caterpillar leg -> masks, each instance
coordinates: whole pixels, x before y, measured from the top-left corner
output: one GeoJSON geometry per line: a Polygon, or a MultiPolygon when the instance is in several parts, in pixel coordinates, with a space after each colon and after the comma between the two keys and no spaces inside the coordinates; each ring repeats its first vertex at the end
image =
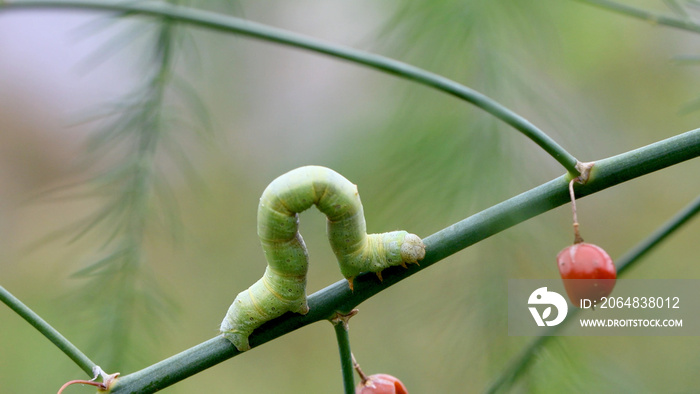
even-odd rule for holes
{"type": "MultiPolygon", "coordinates": [[[[267,321],[280,316],[284,313],[292,309],[284,309],[280,308],[281,313],[277,314],[261,316],[257,310],[252,313],[249,309],[249,305],[247,305],[240,299],[242,292],[236,299],[229,309],[227,314],[220,326],[220,331],[223,337],[227,339],[241,352],[250,350],[249,337],[255,329],[267,321]],[[252,316],[259,315],[256,317],[252,316]]],[[[309,309],[305,299],[297,312],[304,314],[308,313],[309,309]]]]}
{"type": "Polygon", "coordinates": [[[264,276],[248,289],[238,294],[228,311],[220,326],[220,331],[225,338],[232,342],[237,349],[242,352],[250,349],[248,338],[254,330],[265,322],[276,318],[289,311],[305,314],[309,311],[305,293],[305,278],[300,279],[293,276],[287,277],[280,277],[273,275],[268,267],[264,276]]]}
{"type": "Polygon", "coordinates": [[[404,231],[398,231],[394,232],[377,234],[369,234],[367,237],[368,242],[366,246],[353,255],[349,259],[341,260],[341,270],[344,274],[348,283],[350,289],[354,290],[354,278],[361,272],[374,272],[380,281],[383,281],[382,271],[390,266],[399,265],[405,268],[408,268],[406,264],[416,264],[425,257],[425,246],[422,241],[417,235],[408,233],[404,231]]]}
{"type": "Polygon", "coordinates": [[[345,279],[348,281],[348,284],[351,291],[354,291],[354,284],[353,286],[354,277],[350,277],[345,279]]]}

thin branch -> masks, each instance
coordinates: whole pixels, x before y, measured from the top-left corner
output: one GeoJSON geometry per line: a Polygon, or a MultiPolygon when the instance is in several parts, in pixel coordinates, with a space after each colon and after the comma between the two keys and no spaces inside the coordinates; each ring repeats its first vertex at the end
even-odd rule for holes
{"type": "Polygon", "coordinates": [[[337,313],[335,317],[330,320],[334,327],[336,335],[341,363],[341,368],[343,379],[344,390],[345,394],[353,394],[355,393],[353,361],[353,357],[351,352],[349,334],[349,319],[357,313],[356,309],[347,314],[343,314],[337,313]]]}
{"type": "Polygon", "coordinates": [[[618,276],[624,274],[637,261],[682,226],[700,211],[700,196],[678,213],[671,219],[659,228],[647,238],[638,244],[619,259],[617,265],[618,276]]]}
{"type": "Polygon", "coordinates": [[[607,0],[577,0],[577,1],[595,6],[624,15],[647,21],[653,24],[657,24],[698,33],[700,33],[700,25],[687,18],[679,18],[672,16],[656,13],[613,1],[607,0]]]}
{"type": "MultiPolygon", "coordinates": [[[[673,233],[700,211],[700,196],[682,210],[648,237],[639,243],[618,260],[617,265],[618,278],[626,271],[656,246],[673,233]]],[[[486,392],[493,393],[509,389],[516,381],[532,364],[534,354],[548,343],[550,339],[565,327],[569,321],[573,321],[581,309],[576,308],[572,310],[561,324],[551,327],[546,334],[536,338],[527,346],[521,352],[519,356],[515,358],[508,368],[504,370],[492,384],[486,392]]]]}
{"type": "MultiPolygon", "coordinates": [[[[261,326],[250,337],[251,346],[255,347],[300,328],[318,321],[330,319],[337,313],[348,313],[359,304],[387,288],[451,255],[510,227],[569,202],[568,176],[562,176],[478,213],[425,238],[426,255],[420,266],[412,265],[407,269],[393,267],[383,271],[383,282],[378,282],[374,274],[358,276],[354,282],[354,292],[350,291],[345,280],[337,282],[308,297],[310,312],[306,315],[288,313],[261,326]]],[[[581,186],[577,193],[580,198],[641,176],[700,156],[700,128],[641,148],[606,159],[597,161],[587,184],[581,186]]],[[[241,353],[228,340],[218,336],[183,352],[118,380],[111,393],[151,392],[164,388],[241,353]]]]}
{"type": "Polygon", "coordinates": [[[494,100],[470,88],[444,77],[396,60],[347,47],[242,19],[191,8],[157,3],[85,0],[17,0],[0,4],[0,9],[56,8],[105,10],[119,12],[129,16],[138,14],[168,18],[170,20],[210,29],[232,33],[320,53],[366,66],[439,90],[473,104],[513,127],[537,144],[555,159],[571,174],[578,175],[576,158],[568,152],[544,132],[522,117],[494,100]]]}
{"type": "Polygon", "coordinates": [[[84,371],[91,377],[97,365],[84,354],[73,344],[37,314],[8,291],[4,287],[0,286],[0,300],[4,303],[39,331],[43,335],[58,347],[64,353],[70,358],[84,371]]]}

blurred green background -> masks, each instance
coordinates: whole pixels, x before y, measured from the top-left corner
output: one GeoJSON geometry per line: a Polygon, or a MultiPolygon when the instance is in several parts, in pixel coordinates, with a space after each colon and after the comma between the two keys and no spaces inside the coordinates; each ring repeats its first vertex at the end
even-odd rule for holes
{"type": "MultiPolygon", "coordinates": [[[[109,372],[130,373],[211,338],[235,295],[260,278],[265,265],[256,234],[256,206],[263,189],[276,176],[306,163],[329,166],[359,185],[370,233],[404,228],[423,237],[565,172],[525,137],[464,102],[406,81],[331,58],[229,35],[189,28],[179,45],[174,70],[193,85],[207,108],[214,133],[205,139],[180,131],[175,138],[198,176],[189,182],[171,156],[157,155],[158,175],[168,180],[181,222],[173,238],[166,226],[148,225],[142,243],[145,286],[129,296],[149,298],[149,289],[159,287],[171,306],[166,314],[117,316],[129,322],[130,342],[123,344],[101,334],[112,294],[95,301],[87,295],[107,289],[104,278],[76,278],[71,275],[103,254],[108,231],[95,230],[73,243],[71,234],[46,241],[45,236],[99,209],[105,198],[34,198],[50,188],[83,181],[99,171],[78,165],[89,152],[86,142],[96,127],[80,120],[138,88],[152,35],[137,33],[150,20],[113,24],[98,13],[33,11],[0,13],[0,283],[46,319],[109,372]],[[110,364],[113,352],[121,353],[120,363],[110,364]],[[112,39],[135,30],[130,39],[112,39]]],[[[700,98],[700,66],[674,61],[677,56],[700,56],[700,36],[634,20],[573,1],[330,1],[241,1],[234,7],[211,1],[193,4],[399,59],[446,76],[489,95],[535,123],[583,162],[621,153],[699,127],[700,113],[692,104],[700,98]]],[[[554,256],[572,241],[570,207],[565,206],[540,216],[463,251],[364,302],[349,328],[353,351],[366,373],[393,373],[414,393],[482,391],[530,339],[507,336],[507,279],[512,278],[558,278],[554,256]]],[[[513,392],[691,392],[700,387],[698,337],[558,337],[538,353],[533,367],[513,392]]],[[[165,390],[169,393],[216,392],[324,393],[341,391],[340,365],[331,324],[317,323],[214,367],[165,390]]],[[[700,164],[696,159],[582,199],[578,204],[582,235],[617,258],[697,196],[700,164]]],[[[85,378],[79,369],[19,317],[3,306],[0,310],[0,393],[54,392],[67,380],[85,378]]],[[[694,220],[627,273],[628,278],[698,278],[697,236],[700,222],[694,220]]],[[[342,278],[325,237],[324,217],[314,209],[301,215],[301,229],[311,256],[309,294],[342,278]]],[[[662,1],[635,1],[636,6],[671,13],[662,1]]],[[[119,152],[98,161],[101,170],[120,160],[119,152]]],[[[71,388],[67,392],[89,392],[89,388],[71,388]]]]}

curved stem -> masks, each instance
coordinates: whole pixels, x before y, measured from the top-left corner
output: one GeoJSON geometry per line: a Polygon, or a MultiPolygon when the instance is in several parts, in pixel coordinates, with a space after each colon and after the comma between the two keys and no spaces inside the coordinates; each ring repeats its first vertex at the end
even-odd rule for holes
{"type": "MultiPolygon", "coordinates": [[[[420,266],[412,265],[406,269],[393,267],[383,271],[383,282],[377,282],[373,274],[364,274],[356,277],[354,291],[350,291],[345,280],[339,281],[307,297],[310,309],[307,315],[288,313],[261,326],[250,337],[251,346],[255,347],[314,322],[332,318],[337,311],[350,311],[362,302],[387,288],[451,255],[512,226],[569,202],[567,176],[562,176],[478,213],[425,238],[426,255],[420,266]]],[[[700,156],[700,128],[614,157],[597,161],[588,183],[579,189],[579,198],[684,161],[700,156]]],[[[146,391],[151,392],[164,388],[216,364],[240,354],[226,338],[218,336],[183,352],[132,374],[120,378],[113,387],[112,394],[146,391]]]]}
{"type": "MultiPolygon", "coordinates": [[[[618,278],[657,245],[678,229],[700,211],[700,195],[692,202],[648,237],[639,243],[617,261],[618,278]]],[[[498,377],[486,392],[493,393],[507,389],[528,369],[537,350],[545,346],[554,335],[564,328],[567,322],[572,321],[581,309],[574,308],[567,316],[562,324],[550,328],[546,335],[538,337],[531,342],[498,377]]]]}
{"type": "Polygon", "coordinates": [[[4,288],[0,285],[0,300],[33,326],[43,335],[53,343],[79,366],[88,376],[92,377],[97,365],[84,354],[74,345],[54,328],[50,325],[37,314],[4,288]]]}
{"type": "Polygon", "coordinates": [[[68,387],[75,384],[90,385],[96,387],[98,387],[98,389],[105,389],[106,387],[105,385],[100,382],[98,382],[87,380],[73,380],[67,382],[63,385],[59,389],[57,394],[62,394],[63,391],[68,387]]]}
{"type": "Polygon", "coordinates": [[[537,144],[555,159],[571,174],[578,175],[577,159],[541,130],[528,121],[496,101],[474,90],[449,79],[408,64],[382,56],[327,42],[321,40],[237,18],[191,8],[157,3],[85,0],[16,0],[4,3],[0,1],[0,9],[45,8],[71,8],[116,11],[126,15],[139,14],[167,18],[174,21],[215,30],[232,33],[320,53],[366,66],[439,90],[473,104],[513,127],[537,144]]]}

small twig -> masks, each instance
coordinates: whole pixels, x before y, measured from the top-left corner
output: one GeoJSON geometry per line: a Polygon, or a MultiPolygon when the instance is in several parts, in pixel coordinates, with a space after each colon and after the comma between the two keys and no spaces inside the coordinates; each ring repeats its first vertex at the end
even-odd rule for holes
{"type": "Polygon", "coordinates": [[[700,32],[700,25],[689,19],[655,13],[639,8],[609,0],[578,0],[578,1],[603,8],[604,9],[638,19],[650,22],[655,25],[664,25],[673,28],[680,29],[696,33],[700,32]]]}
{"type": "Polygon", "coordinates": [[[361,379],[361,382],[364,386],[369,379],[367,375],[363,372],[359,364],[356,360],[353,354],[351,354],[354,369],[357,372],[361,379]]]}
{"type": "Polygon", "coordinates": [[[37,314],[8,291],[4,287],[0,286],[0,300],[33,326],[43,335],[53,343],[70,358],[84,371],[90,376],[93,374],[97,365],[91,360],[74,345],[54,328],[37,314]]]}
{"type": "Polygon", "coordinates": [[[589,162],[585,163],[581,162],[577,162],[575,167],[578,170],[580,174],[572,179],[569,183],[569,191],[572,204],[573,220],[573,225],[575,238],[574,241],[575,244],[582,243],[583,239],[580,234],[579,229],[579,225],[577,217],[577,213],[575,199],[574,186],[573,188],[574,182],[582,184],[586,184],[590,178],[590,173],[595,163],[593,162],[589,162]]]}
{"type": "Polygon", "coordinates": [[[354,358],[352,355],[350,348],[349,335],[348,331],[349,327],[348,323],[350,318],[358,313],[358,309],[353,309],[350,313],[346,314],[336,313],[335,317],[330,320],[334,327],[338,344],[341,362],[341,366],[343,377],[344,390],[346,394],[354,394],[354,377],[353,372],[354,358]]]}
{"type": "Polygon", "coordinates": [[[569,191],[572,203],[573,222],[574,234],[575,237],[574,242],[575,244],[582,243],[583,239],[580,234],[579,229],[579,224],[577,218],[577,212],[575,200],[575,195],[573,186],[575,181],[577,181],[576,177],[569,182],[569,191]]]}
{"type": "Polygon", "coordinates": [[[66,389],[69,386],[75,384],[84,384],[94,386],[101,390],[103,390],[107,387],[101,382],[97,382],[90,380],[74,380],[66,382],[58,391],[57,394],[61,394],[65,388],[66,389]]]}
{"type": "Polygon", "coordinates": [[[93,386],[98,387],[99,391],[104,391],[109,390],[112,385],[116,380],[120,374],[119,373],[109,374],[105,373],[98,365],[93,368],[94,374],[93,379],[89,380],[72,380],[64,384],[59,390],[57,394],[61,394],[65,388],[71,385],[76,384],[85,384],[93,386]],[[99,377],[102,377],[103,382],[98,382],[94,381],[99,377]]]}

